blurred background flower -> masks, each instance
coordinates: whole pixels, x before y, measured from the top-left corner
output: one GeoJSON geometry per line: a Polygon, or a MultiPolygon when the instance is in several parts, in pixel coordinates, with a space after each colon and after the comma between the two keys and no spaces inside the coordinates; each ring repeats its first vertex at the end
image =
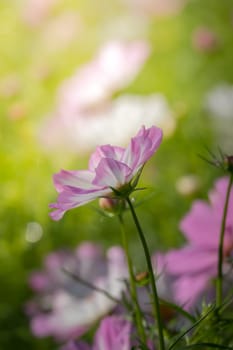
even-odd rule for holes
{"type": "MultiPolygon", "coordinates": [[[[209,203],[198,200],[194,202],[189,213],[181,220],[180,227],[187,241],[183,248],[176,250],[169,251],[166,255],[164,260],[165,272],[173,278],[173,285],[174,299],[181,305],[188,309],[195,310],[198,306],[197,301],[201,302],[204,299],[206,303],[210,302],[213,298],[214,280],[217,276],[218,252],[219,239],[221,230],[222,219],[228,183],[228,177],[217,179],[213,190],[209,194],[209,203]]],[[[233,250],[233,219],[231,214],[233,209],[233,188],[230,194],[228,212],[227,212],[224,244],[223,251],[223,269],[225,276],[225,283],[232,284],[232,263],[231,258],[233,250]]]]}
{"type": "Polygon", "coordinates": [[[127,270],[122,249],[116,246],[109,249],[105,257],[100,246],[89,242],[84,242],[77,247],[74,252],[63,251],[51,253],[45,258],[45,270],[32,273],[29,281],[30,285],[37,293],[34,298],[26,304],[26,311],[31,318],[31,328],[33,333],[38,337],[52,336],[59,340],[68,340],[81,335],[86,332],[95,322],[106,314],[121,302],[122,294],[126,289],[125,279],[127,278],[127,270]]]}

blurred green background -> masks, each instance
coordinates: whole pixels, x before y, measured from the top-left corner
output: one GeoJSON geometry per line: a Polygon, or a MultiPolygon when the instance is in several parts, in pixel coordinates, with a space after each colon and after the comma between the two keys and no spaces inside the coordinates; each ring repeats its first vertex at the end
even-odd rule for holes
{"type": "MultiPolygon", "coordinates": [[[[169,9],[150,11],[151,1],[144,1],[65,0],[55,0],[40,17],[35,4],[43,5],[44,1],[0,0],[0,141],[0,180],[1,186],[0,219],[0,349],[57,349],[51,339],[35,339],[30,332],[28,319],[24,314],[23,306],[31,294],[27,284],[28,273],[40,267],[46,254],[61,247],[75,247],[81,240],[91,240],[102,243],[106,247],[112,244],[120,244],[120,235],[116,219],[109,219],[99,215],[96,203],[70,211],[60,222],[52,222],[48,215],[48,204],[56,199],[56,195],[52,182],[52,174],[61,169],[78,169],[87,167],[89,153],[71,152],[60,149],[47,150],[39,140],[38,131],[44,119],[55,107],[58,88],[65,78],[71,77],[80,65],[92,60],[101,45],[112,39],[145,39],[151,44],[151,54],[134,81],[118,92],[118,96],[127,93],[144,95],[154,93],[164,94],[174,115],[176,129],[170,137],[165,138],[158,152],[145,168],[141,181],[149,189],[136,195],[137,210],[152,250],[164,250],[182,243],[182,236],[179,231],[179,222],[194,198],[206,198],[207,192],[220,172],[203,161],[198,155],[208,156],[207,147],[215,153],[220,146],[226,152],[231,152],[232,129],[228,132],[233,116],[218,120],[205,108],[205,98],[210,90],[221,83],[233,84],[233,0],[188,0],[174,9],[175,0],[166,1],[169,9]],[[67,26],[51,33],[54,22],[67,13],[72,14],[75,23],[73,35],[68,36],[62,41],[60,36],[67,26]],[[191,189],[184,184],[191,179],[191,189]]],[[[127,219],[127,226],[131,241],[131,252],[138,252],[138,243],[131,220],[127,219]]]]}

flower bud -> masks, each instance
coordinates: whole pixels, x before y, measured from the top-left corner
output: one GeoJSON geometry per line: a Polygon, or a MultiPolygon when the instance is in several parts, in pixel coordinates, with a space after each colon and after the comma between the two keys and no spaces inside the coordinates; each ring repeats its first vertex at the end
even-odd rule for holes
{"type": "Polygon", "coordinates": [[[114,214],[118,214],[125,208],[125,204],[124,200],[113,198],[104,197],[99,199],[99,205],[101,209],[102,209],[109,214],[113,216],[114,214]]]}

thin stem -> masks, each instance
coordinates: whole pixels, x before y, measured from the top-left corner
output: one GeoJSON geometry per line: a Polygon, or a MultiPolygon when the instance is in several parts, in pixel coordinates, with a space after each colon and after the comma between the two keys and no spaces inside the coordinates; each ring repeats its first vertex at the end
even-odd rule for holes
{"type": "Polygon", "coordinates": [[[221,305],[222,301],[222,290],[223,270],[223,254],[224,238],[226,222],[228,208],[230,196],[231,187],[233,182],[233,175],[231,172],[227,189],[224,207],[222,220],[221,225],[220,238],[218,250],[218,272],[216,284],[216,304],[218,308],[221,305]]]}
{"type": "Polygon", "coordinates": [[[135,320],[138,333],[140,339],[145,345],[146,341],[146,337],[145,332],[143,325],[143,316],[139,305],[137,293],[135,280],[134,276],[133,267],[129,252],[128,242],[125,230],[125,228],[123,220],[122,215],[119,215],[119,219],[121,228],[122,236],[122,240],[127,260],[129,274],[130,282],[130,292],[135,308],[135,320]]]}
{"type": "Polygon", "coordinates": [[[70,271],[65,268],[64,268],[61,270],[75,280],[79,282],[90,289],[100,293],[104,295],[108,298],[116,303],[120,304],[120,300],[116,298],[109,293],[105,290],[87,281],[71,271],[70,271]]]}
{"type": "Polygon", "coordinates": [[[147,243],[141,227],[135,211],[131,201],[129,197],[127,197],[126,200],[128,204],[134,221],[141,241],[143,247],[146,260],[149,274],[150,282],[152,288],[153,306],[155,317],[157,317],[158,332],[159,338],[160,350],[165,350],[165,345],[163,331],[162,321],[161,317],[159,301],[156,284],[152,265],[149,251],[147,243]]]}

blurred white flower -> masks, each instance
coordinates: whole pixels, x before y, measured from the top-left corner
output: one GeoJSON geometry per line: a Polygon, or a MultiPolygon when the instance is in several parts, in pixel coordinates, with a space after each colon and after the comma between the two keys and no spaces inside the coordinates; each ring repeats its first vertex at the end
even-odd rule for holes
{"type": "Polygon", "coordinates": [[[44,139],[50,147],[64,144],[71,149],[78,151],[87,151],[92,149],[100,143],[107,144],[111,143],[123,145],[127,143],[131,136],[143,125],[149,127],[154,124],[163,129],[165,137],[171,135],[175,128],[176,124],[174,116],[164,96],[160,94],[153,94],[148,96],[130,95],[124,95],[120,96],[111,102],[102,106],[101,108],[81,113],[69,118],[65,121],[56,117],[49,123],[43,133],[44,139]]]}
{"type": "Polygon", "coordinates": [[[216,132],[216,133],[219,138],[219,144],[223,151],[231,154],[233,151],[232,141],[233,119],[233,85],[228,83],[221,83],[212,89],[208,92],[204,101],[204,106],[212,118],[216,132]]]}
{"type": "Polygon", "coordinates": [[[176,189],[180,194],[184,196],[188,196],[193,194],[199,189],[200,185],[200,180],[197,175],[191,174],[186,174],[188,175],[184,175],[177,180],[175,185],[176,189]]]}
{"type": "Polygon", "coordinates": [[[41,225],[39,223],[35,222],[28,222],[27,225],[25,234],[25,238],[27,242],[31,243],[35,243],[39,241],[42,237],[43,233],[43,229],[41,225]]]}
{"type": "Polygon", "coordinates": [[[205,105],[210,113],[211,114],[216,117],[220,118],[229,119],[233,119],[233,85],[226,83],[221,83],[209,91],[206,97],[205,104],[205,105]]]}

